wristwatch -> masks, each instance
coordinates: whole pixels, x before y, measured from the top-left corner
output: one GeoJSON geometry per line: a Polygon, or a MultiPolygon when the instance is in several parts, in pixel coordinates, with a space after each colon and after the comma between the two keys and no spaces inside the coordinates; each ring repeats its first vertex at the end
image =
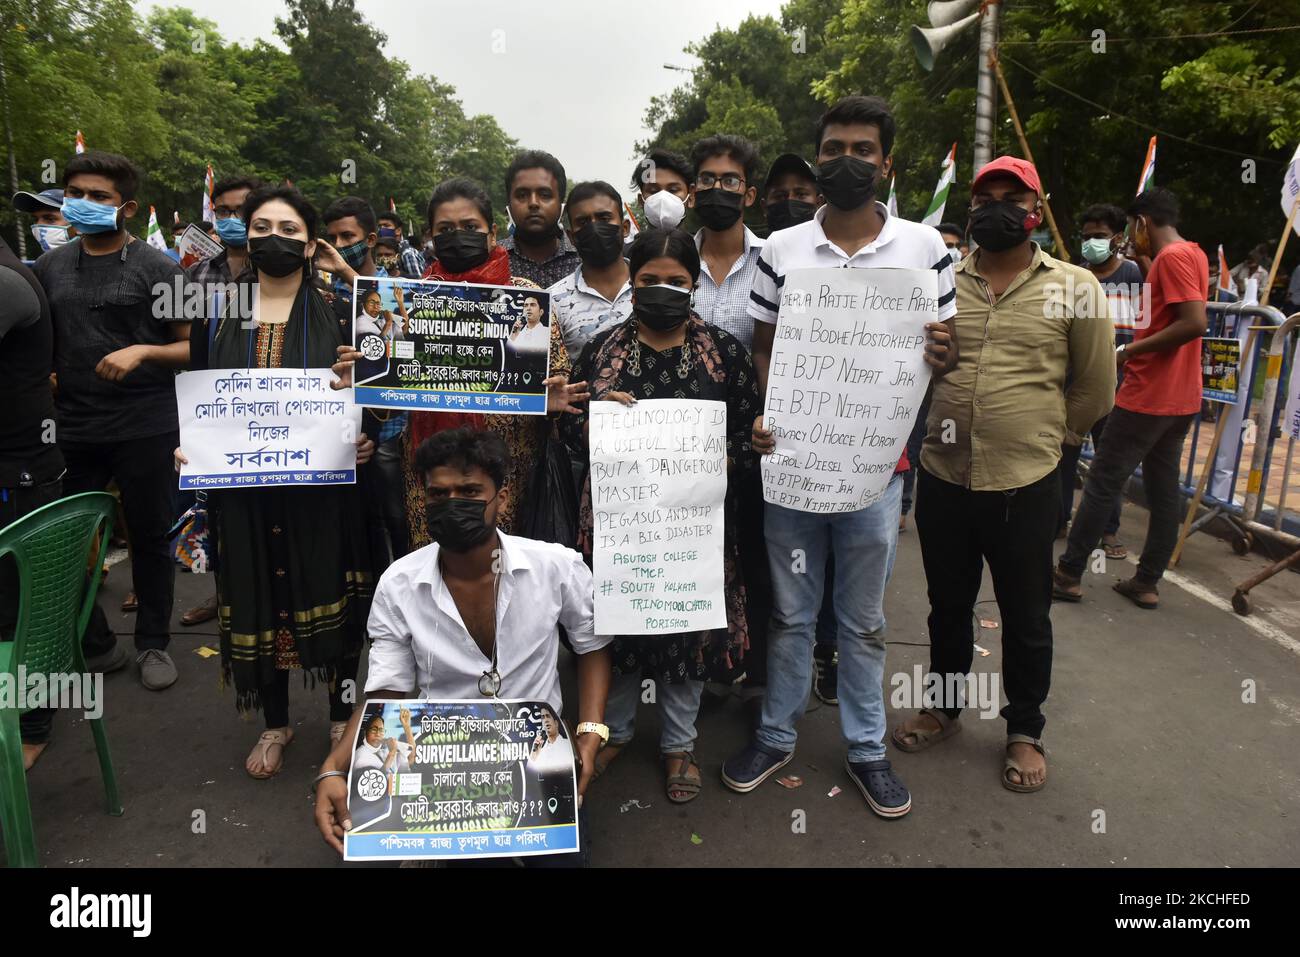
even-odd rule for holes
{"type": "Polygon", "coordinates": [[[586,721],[578,724],[575,730],[575,736],[580,736],[585,733],[596,733],[601,739],[601,745],[602,749],[608,742],[609,736],[609,729],[607,725],[594,722],[586,721]]]}
{"type": "Polygon", "coordinates": [[[1116,355],[1125,354],[1127,349],[1128,343],[1121,343],[1116,349],[1116,355]]]}

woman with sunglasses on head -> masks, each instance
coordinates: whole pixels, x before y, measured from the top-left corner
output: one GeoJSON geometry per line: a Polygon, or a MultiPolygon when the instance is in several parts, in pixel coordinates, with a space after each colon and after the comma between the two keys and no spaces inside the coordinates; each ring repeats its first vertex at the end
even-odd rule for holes
{"type": "MultiPolygon", "coordinates": [[[[640,232],[627,251],[633,292],[633,313],[627,320],[588,342],[578,361],[575,373],[590,384],[591,398],[632,404],[639,399],[717,400],[727,403],[727,459],[729,476],[755,465],[750,447],[750,426],[759,409],[757,382],[749,353],[734,336],[700,319],[691,307],[691,295],[701,274],[700,258],[693,238],[681,230],[652,228],[640,232]]],[[[598,775],[632,738],[643,670],[651,672],[658,687],[657,700],[661,710],[661,750],[665,763],[668,799],[680,804],[697,797],[702,782],[694,759],[695,726],[705,679],[734,680],[749,640],[730,493],[725,524],[724,571],[727,628],[665,636],[618,636],[614,642],[614,676],[606,711],[611,740],[595,761],[598,775]]],[[[580,550],[591,561],[593,516],[590,477],[584,484],[580,515],[580,550]]],[[[569,445],[584,458],[588,457],[586,409],[563,424],[569,445]]]]}
{"type": "MultiPolygon", "coordinates": [[[[217,579],[219,633],[224,677],[233,681],[239,710],[263,709],[267,725],[245,764],[253,778],[267,779],[280,771],[285,749],[293,738],[288,712],[289,671],[297,668],[328,686],[331,746],[337,742],[353,710],[347,682],[355,682],[374,583],[373,564],[357,485],[269,487],[210,491],[208,497],[210,520],[217,526],[220,551],[217,579]]],[[[310,280],[318,213],[294,187],[259,188],[249,195],[242,210],[257,287],[251,318],[240,314],[238,298],[226,305],[212,327],[194,322],[191,341],[192,369],[328,369],[344,337],[336,317],[310,280]]],[[[369,461],[375,446],[363,433],[357,441],[357,464],[369,461]]],[[[177,466],[186,462],[182,449],[176,449],[177,466]]]]}

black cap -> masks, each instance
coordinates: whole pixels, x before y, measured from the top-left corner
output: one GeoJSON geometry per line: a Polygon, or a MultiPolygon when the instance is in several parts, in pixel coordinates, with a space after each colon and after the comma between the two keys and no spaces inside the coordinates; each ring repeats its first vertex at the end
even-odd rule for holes
{"type": "Polygon", "coordinates": [[[815,183],[816,176],[811,165],[802,157],[797,154],[787,153],[778,157],[772,164],[763,185],[762,191],[765,195],[774,179],[789,173],[795,173],[815,183]]]}

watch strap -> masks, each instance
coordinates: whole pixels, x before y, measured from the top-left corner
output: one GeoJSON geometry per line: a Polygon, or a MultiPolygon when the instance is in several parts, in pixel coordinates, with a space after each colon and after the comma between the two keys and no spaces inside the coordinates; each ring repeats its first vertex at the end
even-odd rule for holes
{"type": "Polygon", "coordinates": [[[595,722],[586,721],[578,724],[575,730],[575,735],[579,736],[585,733],[595,733],[601,738],[602,746],[608,742],[609,736],[609,729],[607,725],[595,722]]]}

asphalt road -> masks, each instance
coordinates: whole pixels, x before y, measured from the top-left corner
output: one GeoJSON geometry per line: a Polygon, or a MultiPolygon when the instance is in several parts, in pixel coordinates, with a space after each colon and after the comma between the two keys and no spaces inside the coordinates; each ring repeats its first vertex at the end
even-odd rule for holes
{"type": "MultiPolygon", "coordinates": [[[[1036,795],[1015,794],[1000,787],[1004,726],[968,713],[964,732],[924,754],[889,754],[914,797],[912,814],[887,822],[872,815],[844,772],[836,707],[813,705],[802,721],[796,757],[784,772],[803,778],[793,791],[771,781],[749,795],[732,794],[719,781],[720,762],[743,743],[747,730],[738,699],[707,704],[699,724],[698,756],[706,778],[704,792],[688,806],[671,805],[663,794],[654,708],[642,705],[637,738],[588,794],[593,866],[1199,866],[1294,865],[1300,862],[1300,642],[1300,578],[1287,573],[1255,591],[1256,613],[1247,621],[1224,609],[1231,585],[1265,563],[1259,556],[1235,557],[1225,543],[1203,535],[1195,537],[1157,612],[1140,611],[1107,587],[1131,565],[1087,579],[1085,601],[1054,608],[1055,662],[1045,738],[1049,751],[1049,785],[1036,795]],[[1242,689],[1253,681],[1254,700],[1242,689]]],[[[266,782],[248,778],[242,765],[262,726],[236,715],[231,689],[218,689],[219,657],[200,654],[216,647],[215,627],[176,628],[172,649],[181,680],[165,693],[147,692],[129,669],[106,677],[106,722],[127,813],[107,817],[89,728],[79,715],[59,714],[52,745],[29,776],[40,857],[46,866],[393,866],[342,864],[315,831],[307,791],[328,743],[325,692],[292,681],[292,719],[296,735],[280,775],[266,782]]],[[[903,535],[887,601],[890,641],[887,677],[927,664],[925,583],[915,531],[903,535]]],[[[122,563],[109,575],[102,594],[111,619],[129,639],[131,619],[116,612],[130,575],[122,563]]],[[[211,593],[210,578],[178,573],[176,615],[211,593]]],[[[993,673],[1000,667],[999,629],[981,627],[975,671],[993,673]]],[[[1146,514],[1134,505],[1125,511],[1125,538],[1140,543],[1146,514]]],[[[979,606],[980,617],[995,622],[1000,618],[992,601],[979,606]]],[[[573,703],[572,677],[565,668],[566,702],[573,703]]]]}

